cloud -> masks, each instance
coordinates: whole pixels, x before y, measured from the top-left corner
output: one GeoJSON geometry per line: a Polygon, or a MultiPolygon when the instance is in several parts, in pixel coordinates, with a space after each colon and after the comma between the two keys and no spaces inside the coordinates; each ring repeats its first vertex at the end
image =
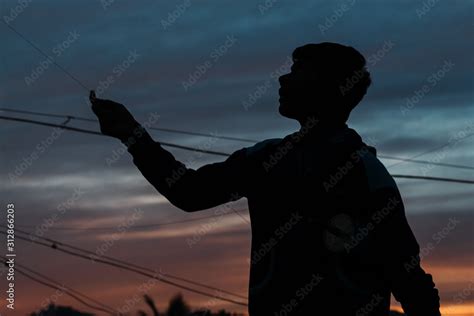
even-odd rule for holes
{"type": "MultiPolygon", "coordinates": [[[[114,81],[103,92],[104,96],[126,104],[139,121],[144,122],[152,111],[161,116],[157,126],[259,139],[280,137],[297,129],[298,124],[278,116],[278,83],[273,81],[265,94],[246,110],[242,103],[282,65],[295,47],[310,42],[326,41],[347,43],[359,49],[368,59],[374,82],[365,99],[351,116],[350,124],[366,138],[378,139],[378,153],[409,157],[447,142],[457,133],[466,129],[474,112],[472,105],[472,76],[474,43],[465,39],[472,38],[472,3],[465,1],[440,1],[421,17],[417,13],[422,4],[418,2],[397,2],[357,1],[342,15],[335,14],[342,3],[323,1],[278,1],[262,9],[265,1],[222,2],[206,1],[194,2],[165,29],[162,24],[176,9],[179,3],[150,1],[134,2],[114,1],[104,10],[100,1],[30,2],[11,24],[88,87],[99,88],[111,75],[114,81]],[[190,89],[185,91],[183,84],[232,34],[238,41],[212,64],[190,89]],[[60,56],[54,55],[54,48],[64,42],[73,30],[80,35],[60,56]],[[140,56],[118,76],[116,70],[135,49],[140,56]],[[455,65],[434,81],[428,79],[441,70],[446,59],[455,65]],[[333,21],[324,33],[319,29],[328,19],[333,21]],[[393,41],[393,48],[383,53],[384,43],[393,41]],[[432,86],[420,97],[418,92],[427,84],[432,86]],[[403,113],[409,101],[413,104],[403,113]]],[[[36,226],[57,211],[57,207],[69,199],[79,186],[87,191],[61,219],[58,225],[114,225],[135,207],[141,207],[146,214],[144,221],[155,222],[183,217],[141,175],[125,151],[111,166],[105,162],[123,147],[114,139],[65,132],[41,153],[36,147],[51,137],[52,129],[11,122],[2,122],[0,169],[5,176],[12,172],[34,153],[38,155],[15,182],[2,182],[2,192],[21,207],[18,217],[21,223],[36,226]]],[[[173,271],[184,271],[241,292],[245,292],[248,272],[245,259],[249,251],[249,233],[233,219],[225,222],[230,231],[214,230],[193,249],[186,246],[185,237],[193,234],[196,225],[186,225],[175,231],[171,229],[131,233],[112,250],[113,254],[146,263],[160,261],[173,271]]],[[[463,185],[396,179],[405,201],[408,216],[421,245],[426,244],[451,216],[458,216],[463,221],[425,260],[441,278],[444,274],[443,265],[461,270],[472,261],[472,193],[463,185]]],[[[46,59],[5,26],[0,31],[6,43],[0,52],[1,106],[20,109],[94,117],[86,100],[87,92],[54,65],[49,65],[33,84],[27,85],[25,81],[46,59]]],[[[63,267],[69,265],[78,268],[77,275],[89,275],[90,289],[100,288],[102,274],[73,260],[59,259],[40,267],[82,287],[81,278],[68,274],[63,267]]],[[[425,166],[406,163],[390,168],[391,172],[465,178],[472,177],[469,173],[438,167],[427,170],[425,166]]],[[[466,139],[450,147],[440,162],[471,164],[472,140],[466,139]]],[[[103,281],[125,298],[131,292],[136,281],[117,272],[103,281]]],[[[196,168],[206,163],[220,161],[223,157],[199,156],[181,150],[171,149],[177,158],[196,168]]],[[[52,235],[66,239],[75,238],[81,245],[95,249],[99,235],[68,232],[50,231],[52,235]]],[[[203,138],[152,132],[156,139],[194,146],[210,141],[203,138]]],[[[212,144],[212,149],[231,152],[249,144],[219,141],[212,144]]],[[[31,247],[22,246],[26,260],[47,256],[31,247]]],[[[466,284],[460,283],[450,284],[442,281],[447,297],[466,284]]],[[[1,17],[8,15],[18,2],[12,0],[3,4],[1,17]]],[[[97,123],[82,123],[72,120],[68,125],[97,130],[97,123]]],[[[61,124],[62,119],[22,116],[61,124]]],[[[39,289],[24,294],[37,303],[39,289]]],[[[162,298],[174,290],[159,288],[155,293],[162,298]]],[[[419,159],[437,159],[440,152],[434,152],[419,159]]],[[[193,296],[194,303],[203,303],[203,299],[193,296]]],[[[389,165],[395,162],[383,160],[389,165]]]]}

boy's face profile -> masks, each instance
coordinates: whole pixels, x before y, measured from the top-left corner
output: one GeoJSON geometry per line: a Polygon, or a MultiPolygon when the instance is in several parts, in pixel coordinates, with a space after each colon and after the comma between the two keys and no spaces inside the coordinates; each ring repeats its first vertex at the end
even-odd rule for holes
{"type": "Polygon", "coordinates": [[[279,111],[282,116],[297,120],[301,123],[306,121],[309,117],[318,119],[331,125],[345,123],[351,111],[362,99],[371,83],[370,74],[365,67],[365,58],[354,48],[333,43],[322,43],[318,44],[309,44],[296,48],[293,52],[293,63],[290,73],[283,75],[279,78],[280,87],[279,111]],[[351,84],[350,88],[343,89],[349,80],[351,84]],[[359,75],[354,83],[355,74],[359,75]]]}
{"type": "Polygon", "coordinates": [[[279,94],[279,111],[282,116],[298,120],[312,114],[312,115],[316,114],[318,105],[323,97],[325,92],[322,84],[318,83],[318,75],[316,70],[312,66],[299,61],[294,61],[290,73],[283,75],[279,78],[280,85],[279,94]]]}

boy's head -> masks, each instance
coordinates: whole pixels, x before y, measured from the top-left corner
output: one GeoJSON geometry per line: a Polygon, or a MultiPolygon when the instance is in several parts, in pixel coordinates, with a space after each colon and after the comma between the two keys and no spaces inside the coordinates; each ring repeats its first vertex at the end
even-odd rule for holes
{"type": "Polygon", "coordinates": [[[290,73],[283,75],[279,78],[280,86],[280,104],[279,111],[283,116],[303,121],[308,117],[315,117],[322,122],[333,123],[344,123],[348,118],[351,111],[362,99],[371,83],[370,73],[366,69],[366,60],[358,51],[351,47],[333,43],[309,44],[296,48],[293,53],[293,63],[290,73]]]}

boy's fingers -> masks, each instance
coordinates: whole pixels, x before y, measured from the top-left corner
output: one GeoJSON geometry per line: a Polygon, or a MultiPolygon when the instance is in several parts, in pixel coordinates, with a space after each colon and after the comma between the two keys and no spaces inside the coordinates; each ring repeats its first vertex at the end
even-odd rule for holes
{"type": "Polygon", "coordinates": [[[91,90],[89,96],[90,101],[92,104],[97,106],[101,108],[102,109],[109,109],[109,110],[113,109],[114,104],[115,106],[114,102],[109,100],[97,98],[94,90],[91,90]]]}
{"type": "Polygon", "coordinates": [[[91,103],[94,103],[96,100],[96,95],[94,90],[91,90],[89,95],[89,99],[91,103]]]}

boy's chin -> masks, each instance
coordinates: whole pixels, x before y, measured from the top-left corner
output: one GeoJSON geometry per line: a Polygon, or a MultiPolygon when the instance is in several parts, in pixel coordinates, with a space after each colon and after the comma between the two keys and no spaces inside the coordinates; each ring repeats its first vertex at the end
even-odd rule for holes
{"type": "Polygon", "coordinates": [[[295,115],[291,109],[290,105],[284,102],[280,99],[279,112],[282,116],[289,118],[293,118],[297,117],[295,115]]]}

